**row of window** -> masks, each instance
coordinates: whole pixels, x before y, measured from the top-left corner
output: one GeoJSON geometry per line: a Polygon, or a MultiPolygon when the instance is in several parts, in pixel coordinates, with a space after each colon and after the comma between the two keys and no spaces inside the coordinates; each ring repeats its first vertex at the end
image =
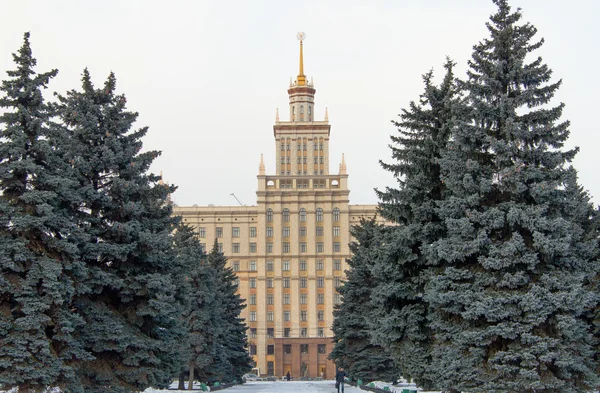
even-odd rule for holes
{"type": "MultiPolygon", "coordinates": [[[[232,237],[235,238],[239,238],[241,233],[240,228],[241,227],[232,227],[232,237]]],[[[198,227],[198,236],[201,238],[206,238],[207,235],[205,227],[198,227]]],[[[257,235],[257,228],[255,227],[250,227],[249,230],[249,237],[253,238],[258,236],[257,235]]],[[[223,227],[216,227],[216,231],[215,235],[218,239],[223,237],[223,227]]]]}
{"type": "MultiPolygon", "coordinates": [[[[267,294],[266,299],[267,305],[275,305],[275,299],[274,294],[267,294]]],[[[317,293],[317,304],[325,304],[325,295],[322,293],[317,293]]],[[[299,297],[300,304],[308,304],[308,294],[300,294],[299,297]]],[[[257,294],[251,294],[249,298],[249,305],[257,305],[257,294]]],[[[290,294],[283,294],[283,304],[290,305],[290,294]]],[[[284,314],[284,320],[288,322],[290,318],[286,319],[284,314]]]]}
{"type": "MultiPolygon", "coordinates": [[[[300,312],[300,321],[304,322],[308,322],[308,316],[307,311],[304,310],[300,312]]],[[[283,318],[285,322],[291,322],[291,311],[283,311],[283,318]]],[[[267,318],[267,322],[274,322],[274,312],[269,310],[266,314],[267,318]]],[[[317,313],[317,317],[318,321],[324,321],[324,311],[320,309],[317,313]]],[[[250,311],[250,321],[255,323],[256,319],[256,311],[250,311]]]]}
{"type": "MultiPolygon", "coordinates": [[[[281,147],[281,151],[291,151],[291,147],[290,138],[287,138],[286,142],[282,140],[282,141],[280,145],[281,147]]],[[[322,140],[319,142],[314,142],[313,145],[313,150],[324,150],[324,143],[322,142],[323,138],[319,138],[322,140]]],[[[302,150],[307,151],[308,146],[306,142],[302,143],[296,143],[297,151],[301,151],[302,150]]]]}
{"type": "MultiPolygon", "coordinates": [[[[282,242],[282,253],[291,253],[291,246],[290,242],[282,242]]],[[[308,253],[308,247],[307,242],[299,242],[299,253],[308,253]]],[[[241,252],[240,243],[232,243],[232,254],[237,254],[241,252]]],[[[315,244],[317,253],[324,253],[324,242],[316,242],[315,244]]],[[[337,253],[341,252],[341,242],[333,242],[332,246],[333,252],[337,253]]],[[[253,242],[249,244],[249,253],[257,253],[257,244],[253,242]]],[[[273,253],[273,242],[266,242],[266,253],[273,253]]],[[[220,252],[223,252],[223,247],[222,243],[218,243],[218,248],[220,252]]],[[[204,250],[205,248],[205,243],[200,244],[204,250]]]]}
{"type": "MultiPolygon", "coordinates": [[[[257,337],[257,328],[249,328],[249,338],[253,339],[257,337]]],[[[291,328],[284,328],[283,333],[283,338],[291,338],[291,328]]],[[[274,328],[267,328],[267,338],[275,338],[274,328]]],[[[299,336],[305,338],[303,337],[308,337],[308,328],[301,328],[299,336]]],[[[325,337],[324,333],[325,329],[323,328],[318,328],[317,333],[317,337],[325,337]]]]}
{"type": "MultiPolygon", "coordinates": [[[[280,280],[282,280],[282,288],[290,288],[291,277],[284,277],[280,280]]],[[[300,288],[307,288],[307,277],[298,277],[300,288]]],[[[324,277],[316,277],[317,287],[320,288],[324,288],[324,277]]],[[[341,277],[334,277],[333,280],[335,289],[341,286],[341,277]]],[[[275,286],[273,285],[274,281],[273,278],[266,278],[266,288],[272,288],[275,286]]],[[[256,288],[256,278],[249,278],[249,288],[256,288]]]]}
{"type": "MultiPolygon", "coordinates": [[[[292,347],[291,344],[283,344],[283,351],[285,355],[291,355],[292,351],[292,347]]],[[[300,344],[300,354],[309,354],[309,344],[300,344]]],[[[326,354],[326,344],[317,344],[317,354],[326,354]]],[[[250,355],[257,355],[257,350],[256,345],[251,344],[249,348],[250,355]]],[[[267,347],[267,355],[274,355],[275,351],[274,350],[274,345],[269,344],[267,347]]],[[[324,337],[323,335],[319,337],[324,337]]]]}
{"type": "MultiPolygon", "coordinates": [[[[288,260],[283,260],[281,263],[282,271],[291,271],[291,262],[288,260]]],[[[317,260],[315,266],[317,271],[322,271],[325,267],[325,260],[317,260]]],[[[299,271],[307,271],[307,260],[299,260],[299,271]]],[[[257,261],[249,261],[248,268],[249,271],[257,271],[257,261]]],[[[333,261],[333,270],[341,270],[341,260],[337,259],[333,261]]],[[[274,271],[274,261],[270,260],[266,262],[266,271],[274,271]]],[[[232,267],[235,272],[240,271],[240,261],[233,261],[232,267]]]]}
{"type": "MultiPolygon", "coordinates": [[[[315,226],[315,236],[324,236],[324,226],[315,226]]],[[[307,226],[299,226],[299,237],[307,237],[307,226]]],[[[332,226],[332,233],[334,237],[339,237],[341,233],[340,226],[332,226]]],[[[266,227],[266,237],[271,239],[274,235],[274,228],[270,226],[266,227]]],[[[290,237],[290,231],[291,233],[290,227],[282,227],[282,237],[285,238],[290,237]]]]}
{"type": "MultiPolygon", "coordinates": [[[[288,208],[284,208],[281,213],[283,222],[290,222],[290,211],[288,208]]],[[[332,211],[332,218],[333,222],[340,222],[340,209],[336,207],[332,211]]],[[[307,222],[307,212],[305,208],[301,208],[299,211],[299,218],[300,222],[307,222]]],[[[324,212],[322,208],[316,208],[316,222],[323,222],[324,212]]],[[[266,211],[266,222],[273,222],[273,210],[269,208],[266,211]]]]}

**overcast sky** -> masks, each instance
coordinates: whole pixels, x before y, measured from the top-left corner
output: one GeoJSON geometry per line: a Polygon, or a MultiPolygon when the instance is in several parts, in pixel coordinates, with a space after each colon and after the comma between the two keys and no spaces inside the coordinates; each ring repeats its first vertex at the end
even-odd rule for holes
{"type": "MultiPolygon", "coordinates": [[[[13,69],[12,54],[21,46],[23,33],[30,30],[32,50],[38,61],[38,73],[57,67],[59,75],[51,82],[49,92],[79,89],[82,70],[87,66],[96,85],[101,86],[111,70],[116,73],[118,91],[127,95],[129,109],[140,113],[137,126],[150,126],[144,142],[145,149],[163,151],[151,169],[179,187],[173,198],[178,205],[237,205],[233,192],[244,205],[255,205],[259,156],[263,152],[268,175],[276,172],[273,127],[277,107],[283,120],[289,120],[287,90],[290,78],[298,75],[298,31],[307,33],[304,48],[305,75],[315,78],[315,119],[321,121],[327,106],[331,126],[330,153],[330,173],[336,173],[344,152],[349,175],[350,204],[377,203],[373,189],[394,184],[390,175],[379,167],[378,159],[390,160],[389,136],[396,131],[390,121],[423,91],[421,75],[433,67],[440,81],[446,54],[458,62],[456,76],[463,77],[474,45],[488,35],[485,23],[496,8],[491,0],[285,1],[165,1],[143,0],[64,1],[0,0],[3,21],[0,25],[0,70],[4,79],[6,70],[13,69]]],[[[569,146],[581,146],[575,163],[582,184],[600,204],[600,185],[597,180],[600,133],[598,122],[600,85],[599,68],[600,0],[513,0],[510,5],[523,8],[523,20],[533,23],[547,43],[537,52],[554,72],[554,80],[564,80],[556,101],[566,103],[563,119],[571,121],[569,146]]]]}

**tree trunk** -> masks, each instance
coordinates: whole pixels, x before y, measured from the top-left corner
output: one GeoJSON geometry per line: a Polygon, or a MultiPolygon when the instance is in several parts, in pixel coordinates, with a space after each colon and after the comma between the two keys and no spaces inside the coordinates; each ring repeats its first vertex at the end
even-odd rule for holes
{"type": "Polygon", "coordinates": [[[178,385],[178,390],[185,390],[185,378],[186,374],[185,371],[183,371],[179,374],[178,385]]]}
{"type": "Polygon", "coordinates": [[[188,390],[192,390],[193,388],[194,377],[195,361],[191,361],[189,364],[189,373],[188,390]]]}

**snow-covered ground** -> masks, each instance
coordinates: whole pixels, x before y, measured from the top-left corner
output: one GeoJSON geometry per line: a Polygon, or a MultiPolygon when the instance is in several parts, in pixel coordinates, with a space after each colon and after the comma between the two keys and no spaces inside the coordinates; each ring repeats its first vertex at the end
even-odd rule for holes
{"type": "MultiPolygon", "coordinates": [[[[250,382],[219,391],[219,392],[230,393],[292,393],[321,393],[323,392],[332,393],[336,392],[335,383],[332,379],[328,381],[257,381],[250,382]]],[[[189,391],[165,390],[148,389],[143,393],[189,393],[189,391]]],[[[345,393],[353,393],[364,392],[366,391],[346,385],[345,388],[345,393]]]]}

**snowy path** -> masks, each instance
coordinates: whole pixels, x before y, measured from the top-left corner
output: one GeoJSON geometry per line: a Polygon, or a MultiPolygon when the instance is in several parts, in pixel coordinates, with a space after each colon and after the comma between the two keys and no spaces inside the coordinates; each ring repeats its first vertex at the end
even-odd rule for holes
{"type": "MultiPolygon", "coordinates": [[[[256,393],[275,393],[282,392],[315,393],[327,392],[332,393],[336,392],[334,381],[290,381],[260,382],[248,382],[240,386],[235,386],[222,391],[225,393],[236,393],[240,392],[247,393],[253,392],[256,393]]],[[[365,392],[360,389],[354,388],[350,386],[345,386],[345,393],[365,392]]]]}

